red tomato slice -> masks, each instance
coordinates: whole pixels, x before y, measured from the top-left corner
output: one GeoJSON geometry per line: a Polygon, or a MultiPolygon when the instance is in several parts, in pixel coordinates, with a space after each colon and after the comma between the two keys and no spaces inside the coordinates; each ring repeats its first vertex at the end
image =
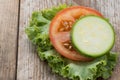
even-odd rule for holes
{"type": "Polygon", "coordinates": [[[53,19],[50,25],[49,33],[50,35],[50,39],[53,45],[58,52],[63,56],[72,60],[87,61],[91,60],[91,58],[86,57],[82,55],[75,50],[73,49],[70,39],[70,32],[72,25],[76,20],[77,19],[86,15],[95,15],[103,17],[102,14],[95,10],[87,7],[79,6],[72,6],[74,7],[70,7],[63,10],[59,12],[58,13],[53,19]]]}

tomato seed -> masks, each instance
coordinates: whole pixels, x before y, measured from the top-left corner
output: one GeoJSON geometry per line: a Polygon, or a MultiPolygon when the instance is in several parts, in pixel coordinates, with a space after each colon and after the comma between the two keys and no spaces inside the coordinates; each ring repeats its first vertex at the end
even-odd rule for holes
{"type": "Polygon", "coordinates": [[[69,21],[69,25],[72,25],[74,23],[71,21],[69,21]]]}
{"type": "Polygon", "coordinates": [[[71,21],[61,21],[61,26],[59,30],[60,32],[65,31],[69,31],[71,29],[73,22],[71,21]]]}
{"type": "Polygon", "coordinates": [[[62,24],[64,27],[68,25],[68,22],[66,21],[62,21],[62,24]]]}
{"type": "Polygon", "coordinates": [[[65,46],[69,46],[69,43],[64,43],[63,45],[65,46]]]}
{"type": "Polygon", "coordinates": [[[69,47],[70,51],[72,48],[71,44],[69,47]]]}
{"type": "Polygon", "coordinates": [[[68,24],[65,28],[65,30],[69,30],[69,26],[68,24]]]}
{"type": "Polygon", "coordinates": [[[61,31],[61,32],[65,30],[65,28],[60,28],[59,31],[61,31]]]}

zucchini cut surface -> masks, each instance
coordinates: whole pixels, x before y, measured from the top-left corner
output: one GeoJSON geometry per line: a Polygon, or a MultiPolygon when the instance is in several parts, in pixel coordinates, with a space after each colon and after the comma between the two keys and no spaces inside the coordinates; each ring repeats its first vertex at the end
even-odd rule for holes
{"type": "Polygon", "coordinates": [[[112,49],[113,46],[115,41],[115,35],[114,30],[111,24],[103,18],[96,16],[86,16],[82,18],[77,21],[73,26],[71,32],[71,40],[73,45],[77,51],[84,55],[95,58],[98,57],[99,57],[105,54],[112,49]]]}

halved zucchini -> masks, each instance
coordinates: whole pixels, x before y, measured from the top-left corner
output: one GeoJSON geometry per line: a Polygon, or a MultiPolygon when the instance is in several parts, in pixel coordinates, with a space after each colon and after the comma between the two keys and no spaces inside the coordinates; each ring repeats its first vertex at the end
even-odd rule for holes
{"type": "Polygon", "coordinates": [[[71,39],[72,43],[76,50],[80,52],[80,54],[86,55],[87,56],[92,57],[94,58],[99,57],[105,54],[113,47],[115,40],[115,33],[113,28],[110,23],[103,18],[96,16],[86,16],[82,18],[77,21],[73,26],[71,32],[71,39]]]}

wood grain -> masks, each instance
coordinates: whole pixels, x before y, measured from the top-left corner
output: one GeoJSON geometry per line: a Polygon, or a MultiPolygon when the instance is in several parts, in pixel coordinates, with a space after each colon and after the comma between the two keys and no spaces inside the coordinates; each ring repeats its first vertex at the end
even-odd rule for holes
{"type": "Polygon", "coordinates": [[[62,80],[64,79],[59,76],[55,75],[52,72],[51,74],[51,70],[48,66],[47,63],[44,62],[40,60],[35,51],[35,48],[28,39],[26,35],[24,29],[25,31],[25,26],[26,28],[29,23],[29,20],[33,11],[36,11],[41,10],[45,8],[49,8],[53,6],[57,5],[61,3],[68,3],[71,1],[69,0],[21,0],[20,11],[20,20],[19,35],[20,33],[19,37],[19,41],[18,54],[18,63],[17,76],[17,80],[62,80]]]}
{"type": "Polygon", "coordinates": [[[16,60],[17,44],[17,34],[18,18],[18,5],[19,3],[18,2],[20,1],[16,0],[0,0],[0,80],[15,80],[16,64],[16,60]]]}
{"type": "MultiPolygon", "coordinates": [[[[38,10],[40,10],[46,8],[50,8],[51,6],[58,5],[60,3],[67,3],[67,4],[71,3],[71,0],[21,0],[20,11],[20,18],[19,35],[19,42],[18,53],[17,76],[17,80],[67,80],[57,75],[52,73],[50,68],[48,67],[47,63],[41,61],[37,55],[36,52],[35,48],[28,39],[24,31],[28,24],[29,24],[29,20],[32,12],[38,10]]],[[[119,12],[120,6],[120,0],[73,0],[73,4],[75,2],[80,5],[85,6],[91,7],[96,9],[102,13],[103,13],[105,17],[109,18],[111,23],[112,23],[116,31],[116,43],[114,48],[113,51],[117,51],[120,52],[120,26],[119,28],[120,24],[120,10],[119,12]]],[[[120,80],[119,74],[118,74],[120,71],[120,59],[119,61],[115,70],[114,69],[114,74],[112,76],[109,80],[120,80]]]]}

